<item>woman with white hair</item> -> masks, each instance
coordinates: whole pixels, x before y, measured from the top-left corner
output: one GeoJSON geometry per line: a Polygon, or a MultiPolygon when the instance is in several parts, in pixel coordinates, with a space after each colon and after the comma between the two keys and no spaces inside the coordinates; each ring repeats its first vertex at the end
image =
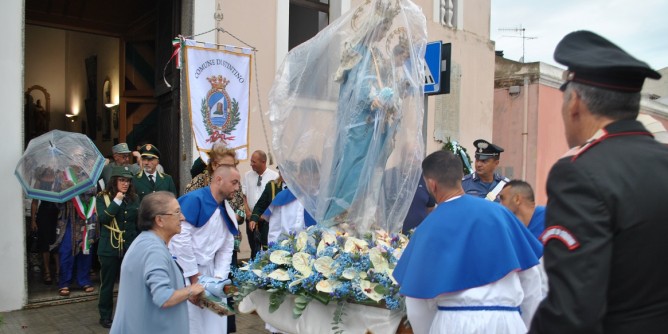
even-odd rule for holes
{"type": "Polygon", "coordinates": [[[180,334],[189,332],[189,321],[186,300],[194,298],[205,290],[201,284],[196,284],[185,287],[183,273],[166,246],[173,236],[181,232],[181,222],[185,220],[178,202],[171,192],[159,191],[144,196],[139,208],[138,229],[142,231],[129,248],[122,262],[117,307],[110,333],[169,333],[180,334]]]}

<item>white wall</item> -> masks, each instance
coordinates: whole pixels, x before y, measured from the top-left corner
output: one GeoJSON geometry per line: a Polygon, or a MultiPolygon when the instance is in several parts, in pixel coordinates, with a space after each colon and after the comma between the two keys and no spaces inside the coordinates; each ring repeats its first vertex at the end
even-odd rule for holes
{"type": "Polygon", "coordinates": [[[0,130],[2,137],[0,144],[0,152],[3,152],[3,158],[0,164],[0,174],[5,179],[0,197],[0,212],[2,212],[2,232],[0,236],[0,311],[6,311],[19,309],[24,305],[27,298],[25,267],[25,225],[23,216],[21,188],[13,173],[17,162],[22,155],[23,127],[23,62],[24,52],[23,45],[24,23],[23,1],[5,1],[0,14],[0,30],[5,32],[3,36],[3,49],[0,53],[0,75],[5,83],[0,91],[0,110],[4,110],[0,130]]]}

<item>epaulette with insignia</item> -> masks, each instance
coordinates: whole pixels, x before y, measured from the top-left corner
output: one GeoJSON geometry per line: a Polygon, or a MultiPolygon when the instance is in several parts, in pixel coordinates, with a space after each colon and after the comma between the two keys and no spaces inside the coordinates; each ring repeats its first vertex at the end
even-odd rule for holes
{"type": "Polygon", "coordinates": [[[565,153],[561,158],[572,157],[572,163],[580,155],[590,148],[591,144],[597,141],[608,133],[603,129],[599,129],[594,135],[581,146],[572,148],[565,153]]]}

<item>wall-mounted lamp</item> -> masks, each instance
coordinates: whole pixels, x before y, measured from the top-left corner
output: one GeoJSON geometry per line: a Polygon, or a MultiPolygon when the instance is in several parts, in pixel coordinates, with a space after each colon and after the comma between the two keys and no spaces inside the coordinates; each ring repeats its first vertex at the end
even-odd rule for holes
{"type": "Polygon", "coordinates": [[[509,91],[509,95],[514,96],[519,95],[520,93],[520,87],[518,86],[510,86],[508,90],[509,91]]]}
{"type": "Polygon", "coordinates": [[[78,120],[78,115],[67,113],[69,114],[65,114],[65,116],[69,119],[70,119],[71,122],[74,122],[78,120]]]}
{"type": "Polygon", "coordinates": [[[104,82],[103,85],[103,103],[105,107],[110,109],[118,105],[118,103],[114,103],[114,97],[112,93],[112,88],[110,79],[107,77],[104,82]]]}

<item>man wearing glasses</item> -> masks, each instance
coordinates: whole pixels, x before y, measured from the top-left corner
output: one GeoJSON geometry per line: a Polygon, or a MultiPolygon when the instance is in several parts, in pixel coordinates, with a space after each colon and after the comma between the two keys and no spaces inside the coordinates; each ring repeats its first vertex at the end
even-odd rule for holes
{"type": "Polygon", "coordinates": [[[111,176],[113,167],[125,167],[127,166],[132,174],[135,174],[139,172],[139,166],[131,163],[131,152],[128,147],[127,143],[120,143],[112,147],[112,154],[113,160],[103,168],[101,175],[101,179],[105,183],[100,183],[100,189],[102,190],[106,189],[106,184],[108,183],[111,176]]]}
{"type": "MultiPolygon", "coordinates": [[[[245,207],[247,220],[249,218],[257,202],[265,188],[268,182],[277,179],[279,176],[277,172],[271,169],[267,168],[267,156],[264,151],[258,150],[251,155],[251,170],[246,173],[242,181],[242,190],[244,194],[246,203],[245,207]]],[[[259,241],[253,238],[253,230],[250,229],[250,224],[246,224],[247,239],[251,250],[251,258],[254,258],[256,253],[260,250],[261,245],[259,241]]]]}

